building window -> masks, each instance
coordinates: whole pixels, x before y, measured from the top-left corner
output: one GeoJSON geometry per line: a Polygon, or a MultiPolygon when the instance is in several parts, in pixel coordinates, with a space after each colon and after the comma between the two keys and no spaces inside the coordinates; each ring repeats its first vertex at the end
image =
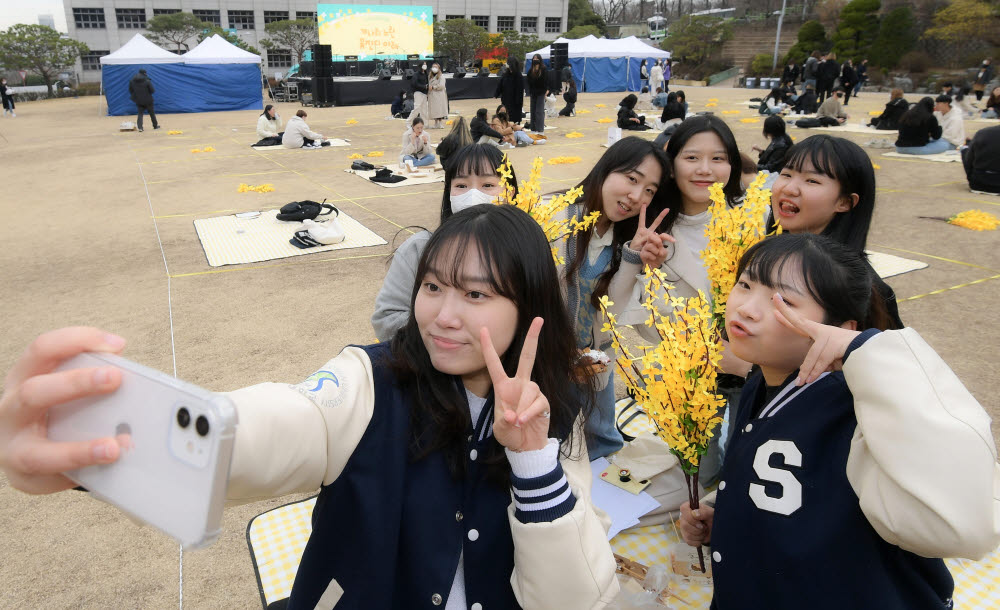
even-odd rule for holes
{"type": "Polygon", "coordinates": [[[105,29],[106,25],[104,8],[73,8],[74,21],[77,28],[84,29],[105,29]]]}
{"type": "Polygon", "coordinates": [[[490,19],[488,15],[475,15],[470,18],[474,23],[474,24],[487,30],[489,29],[489,23],[490,19]]]}
{"type": "Polygon", "coordinates": [[[562,21],[560,17],[545,17],[545,33],[560,33],[562,30],[562,21]]]}
{"type": "Polygon", "coordinates": [[[292,66],[292,55],[290,50],[284,49],[269,49],[267,52],[267,63],[270,68],[283,68],[292,66]]]}
{"type": "Polygon", "coordinates": [[[511,30],[515,29],[515,16],[497,16],[497,31],[499,32],[511,30]]]}
{"type": "Polygon", "coordinates": [[[264,11],[263,16],[265,25],[274,22],[288,20],[289,18],[289,11],[264,11]]]}
{"type": "Polygon", "coordinates": [[[182,11],[179,9],[160,9],[154,8],[153,13],[154,16],[174,14],[182,11]]]}
{"type": "Polygon", "coordinates": [[[254,17],[254,12],[251,10],[227,10],[228,22],[229,28],[240,30],[252,30],[255,28],[254,17]]]}
{"type": "Polygon", "coordinates": [[[141,8],[116,8],[116,14],[117,24],[119,29],[143,29],[147,25],[145,9],[141,8]]]}
{"type": "Polygon", "coordinates": [[[465,19],[464,15],[446,15],[446,20],[459,19],[465,19]]]}
{"type": "Polygon", "coordinates": [[[191,12],[202,21],[215,26],[221,26],[220,10],[206,10],[196,9],[191,12]]]}
{"type": "Polygon", "coordinates": [[[296,19],[299,20],[307,19],[309,20],[316,21],[316,12],[300,11],[296,11],[296,19]]]}
{"type": "Polygon", "coordinates": [[[109,51],[104,50],[98,51],[92,50],[81,56],[82,65],[82,69],[86,71],[99,71],[101,68],[100,57],[109,55],[109,51]]]}
{"type": "Polygon", "coordinates": [[[521,17],[520,22],[520,31],[523,33],[537,33],[538,29],[538,17],[521,17]]]}

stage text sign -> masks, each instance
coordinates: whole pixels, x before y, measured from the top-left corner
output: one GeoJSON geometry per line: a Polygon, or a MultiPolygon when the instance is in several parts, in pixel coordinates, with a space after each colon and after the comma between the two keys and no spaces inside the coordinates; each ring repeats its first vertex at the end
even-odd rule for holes
{"type": "Polygon", "coordinates": [[[362,59],[378,56],[405,59],[408,54],[429,55],[433,54],[433,10],[431,6],[351,5],[343,4],[317,4],[317,13],[320,44],[330,44],[332,56],[348,56],[355,55],[362,59]]]}

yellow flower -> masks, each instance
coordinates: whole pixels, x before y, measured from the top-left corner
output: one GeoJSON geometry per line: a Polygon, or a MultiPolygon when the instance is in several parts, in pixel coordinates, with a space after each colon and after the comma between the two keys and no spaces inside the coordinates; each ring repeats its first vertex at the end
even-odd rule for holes
{"type": "Polygon", "coordinates": [[[167,135],[179,135],[183,134],[183,131],[179,130],[168,130],[167,135]]]}
{"type": "Polygon", "coordinates": [[[346,125],[352,125],[357,124],[360,122],[357,120],[352,118],[345,122],[346,125]]]}
{"type": "Polygon", "coordinates": [[[567,139],[568,138],[578,138],[585,137],[583,133],[577,131],[573,131],[566,134],[567,139]]]}
{"type": "Polygon", "coordinates": [[[948,223],[977,231],[996,230],[1000,225],[1000,220],[992,214],[976,209],[964,211],[948,219],[948,223]]]}
{"type": "Polygon", "coordinates": [[[359,153],[354,153],[350,155],[349,155],[348,159],[352,160],[355,159],[362,159],[363,157],[364,156],[359,153]]]}
{"type": "Polygon", "coordinates": [[[754,118],[743,118],[739,120],[742,123],[758,123],[760,119],[754,118]]]}
{"type": "Polygon", "coordinates": [[[871,116],[876,116],[874,117],[881,116],[882,112],[883,111],[876,110],[874,111],[870,111],[869,114],[871,116]]]}
{"type": "Polygon", "coordinates": [[[454,121],[455,120],[447,120],[445,123],[445,125],[453,125],[454,121]]]}
{"type": "Polygon", "coordinates": [[[202,152],[201,149],[199,149],[195,148],[190,150],[191,153],[200,153],[202,152]]]}
{"type": "Polygon", "coordinates": [[[597,103],[599,104],[595,104],[595,107],[600,108],[606,108],[607,106],[608,105],[601,103],[597,103]]]}
{"type": "Polygon", "coordinates": [[[711,102],[710,103],[706,103],[705,106],[707,108],[713,107],[717,107],[718,105],[717,103],[711,102]]]}
{"type": "Polygon", "coordinates": [[[275,190],[272,184],[269,183],[260,185],[250,185],[245,183],[241,183],[238,188],[238,193],[253,192],[264,193],[268,192],[272,192],[275,190]]]}
{"type": "Polygon", "coordinates": [[[214,152],[217,150],[213,147],[209,146],[203,148],[203,152],[214,152]]]}
{"type": "Polygon", "coordinates": [[[560,157],[555,157],[548,160],[548,165],[565,164],[574,164],[579,162],[582,160],[581,157],[575,156],[558,156],[560,157]]]}
{"type": "Polygon", "coordinates": [[[588,114],[592,113],[592,111],[587,109],[580,109],[575,111],[578,114],[588,114]]]}
{"type": "Polygon", "coordinates": [[[598,119],[597,123],[607,124],[605,123],[610,123],[614,122],[614,119],[607,117],[599,119],[598,119]]]}
{"type": "Polygon", "coordinates": [[[739,114],[741,112],[738,110],[726,110],[722,111],[722,114],[729,115],[735,114],[739,114]]]}
{"type": "Polygon", "coordinates": [[[382,157],[384,156],[384,152],[382,151],[372,151],[367,154],[368,157],[382,157]]]}
{"type": "Polygon", "coordinates": [[[872,162],[872,165],[873,169],[877,170],[881,169],[880,165],[876,164],[877,163],[872,162]]]}

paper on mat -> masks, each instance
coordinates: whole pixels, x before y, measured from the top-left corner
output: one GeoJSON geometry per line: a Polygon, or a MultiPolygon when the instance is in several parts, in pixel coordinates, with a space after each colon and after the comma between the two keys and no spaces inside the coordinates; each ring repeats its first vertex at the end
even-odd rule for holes
{"type": "Polygon", "coordinates": [[[611,519],[612,523],[608,533],[609,540],[623,530],[638,524],[639,518],[660,506],[654,498],[644,491],[637,495],[632,494],[605,481],[600,476],[601,472],[610,465],[609,461],[602,457],[591,462],[592,478],[592,501],[594,505],[604,511],[611,519]]]}

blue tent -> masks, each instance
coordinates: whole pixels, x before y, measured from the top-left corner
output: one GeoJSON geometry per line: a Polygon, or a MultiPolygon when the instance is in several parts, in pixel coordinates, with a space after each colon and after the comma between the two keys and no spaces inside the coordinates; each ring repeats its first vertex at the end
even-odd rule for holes
{"type": "MultiPolygon", "coordinates": [[[[589,92],[628,91],[641,91],[640,66],[643,59],[650,68],[656,59],[666,59],[670,57],[670,53],[644,43],[634,37],[622,39],[599,39],[591,35],[581,39],[565,39],[561,38],[556,41],[568,43],[569,63],[579,90],[589,92]]],[[[547,64],[550,57],[551,45],[542,49],[526,54],[526,64],[534,54],[539,54],[547,64]]]]}
{"type": "Polygon", "coordinates": [[[182,57],[161,49],[138,34],[114,54],[102,57],[102,84],[108,105],[108,114],[117,116],[135,114],[137,110],[130,98],[128,87],[130,79],[143,67],[154,86],[155,112],[161,113],[202,112],[230,110],[260,110],[263,105],[259,57],[235,47],[220,37],[210,38],[182,57]]]}

